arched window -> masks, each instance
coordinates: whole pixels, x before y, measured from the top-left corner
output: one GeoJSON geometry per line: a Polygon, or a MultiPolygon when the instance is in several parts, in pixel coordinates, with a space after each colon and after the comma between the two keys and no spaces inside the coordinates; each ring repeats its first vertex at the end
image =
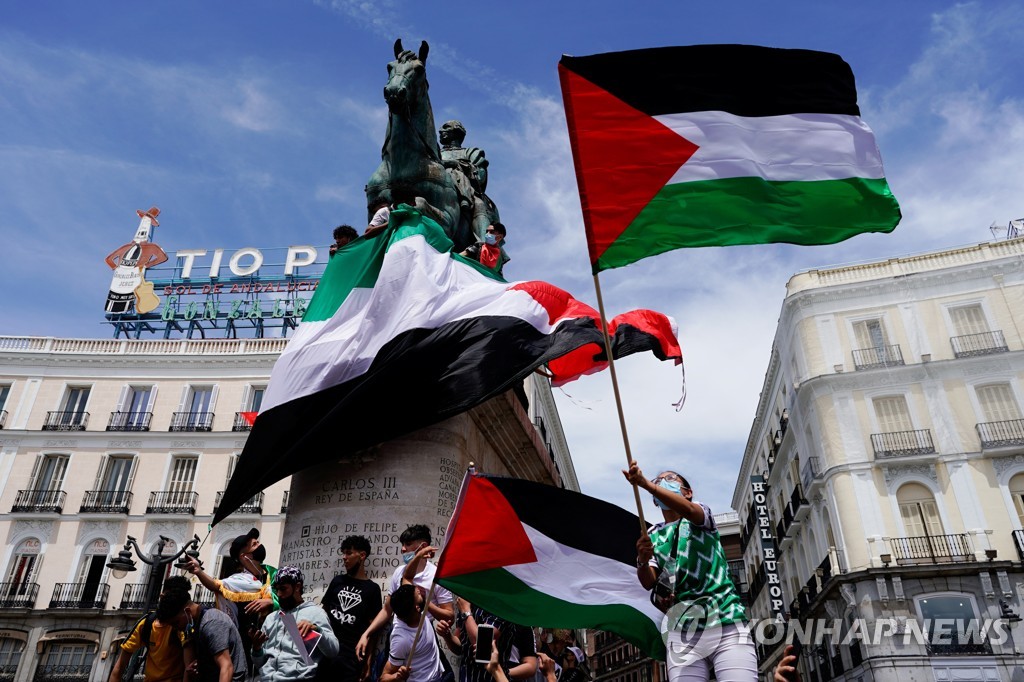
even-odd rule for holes
{"type": "Polygon", "coordinates": [[[4,679],[13,681],[25,647],[25,641],[9,637],[0,639],[0,675],[4,679]]]}
{"type": "Polygon", "coordinates": [[[1017,515],[1017,521],[1020,528],[1024,528],[1024,473],[1018,473],[1011,478],[1009,482],[1009,490],[1017,515]]]}
{"type": "Polygon", "coordinates": [[[897,490],[897,499],[905,532],[908,537],[934,536],[943,535],[943,528],[934,497],[929,489],[920,483],[906,483],[897,490]]]}
{"type": "Polygon", "coordinates": [[[109,559],[110,551],[109,543],[103,539],[97,539],[90,543],[84,550],[75,582],[79,591],[79,601],[86,603],[100,603],[105,601],[105,594],[100,594],[100,587],[104,580],[106,573],[106,564],[109,559]]]}
{"type": "Polygon", "coordinates": [[[7,573],[6,582],[12,586],[17,586],[23,592],[26,586],[34,581],[39,569],[41,542],[36,538],[29,538],[22,541],[14,551],[7,573]]]}

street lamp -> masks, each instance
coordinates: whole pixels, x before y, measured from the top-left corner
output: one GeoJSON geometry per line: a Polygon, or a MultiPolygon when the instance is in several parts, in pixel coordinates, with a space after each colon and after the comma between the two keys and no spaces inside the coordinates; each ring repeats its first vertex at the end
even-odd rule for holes
{"type": "Polygon", "coordinates": [[[150,580],[150,585],[147,591],[147,601],[150,606],[155,602],[159,592],[161,568],[181,558],[174,566],[182,570],[187,567],[187,558],[194,558],[198,561],[198,548],[200,540],[197,534],[173,555],[163,555],[163,549],[171,539],[161,535],[154,555],[149,556],[142,551],[134,537],[128,536],[123,548],[116,557],[112,558],[106,565],[111,571],[112,576],[117,579],[124,578],[128,573],[136,571],[136,563],[132,558],[132,548],[137,557],[144,563],[153,567],[150,580]]]}

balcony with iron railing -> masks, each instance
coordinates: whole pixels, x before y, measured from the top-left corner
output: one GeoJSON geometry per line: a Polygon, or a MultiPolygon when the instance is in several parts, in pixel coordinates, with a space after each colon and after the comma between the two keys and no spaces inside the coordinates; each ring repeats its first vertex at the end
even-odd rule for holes
{"type": "Polygon", "coordinates": [[[57,665],[41,666],[37,669],[32,682],[88,682],[92,669],[92,664],[91,664],[73,665],[57,665]]]}
{"type": "Polygon", "coordinates": [[[38,596],[39,588],[39,584],[31,582],[4,582],[0,584],[0,608],[9,609],[25,608],[30,609],[34,608],[38,596]]]}
{"type": "Polygon", "coordinates": [[[987,638],[982,637],[978,631],[972,632],[960,633],[954,630],[943,630],[941,635],[932,632],[933,638],[941,638],[942,641],[927,641],[926,648],[928,656],[957,656],[978,655],[991,656],[993,652],[991,645],[987,638]]]}
{"type": "Polygon", "coordinates": [[[194,515],[196,511],[199,493],[191,491],[153,491],[150,495],[146,510],[147,514],[155,513],[160,514],[183,514],[194,515]]]}
{"type": "Polygon", "coordinates": [[[0,682],[14,682],[19,665],[15,663],[15,664],[0,665],[0,682]]]}
{"type": "Polygon", "coordinates": [[[89,412],[67,411],[49,411],[42,427],[43,431],[85,431],[89,416],[89,412]]]}
{"type": "Polygon", "coordinates": [[[950,340],[953,351],[956,358],[970,357],[1001,353],[1009,351],[1001,330],[953,337],[950,340]]]}
{"type": "Polygon", "coordinates": [[[1012,531],[1012,535],[1019,559],[1024,563],[1024,530],[1019,529],[1012,531]]]}
{"type": "Polygon", "coordinates": [[[875,458],[884,458],[905,457],[936,453],[929,428],[920,430],[905,431],[871,434],[871,441],[874,452],[875,458]]]}
{"type": "Polygon", "coordinates": [[[899,344],[895,344],[854,350],[852,352],[855,370],[861,370],[905,365],[899,344]]]}
{"type": "Polygon", "coordinates": [[[144,610],[150,607],[150,599],[149,590],[150,586],[146,583],[126,584],[121,600],[119,608],[122,610],[144,610]]]}
{"type": "Polygon", "coordinates": [[[805,496],[801,485],[797,484],[791,493],[790,499],[788,507],[791,513],[792,519],[791,523],[800,523],[808,514],[810,510],[810,505],[805,496]]]}
{"type": "Polygon", "coordinates": [[[6,420],[8,416],[8,410],[0,410],[0,431],[4,428],[6,424],[6,420]]]}
{"type": "Polygon", "coordinates": [[[251,413],[236,412],[234,416],[232,431],[235,432],[246,432],[252,430],[252,425],[249,420],[243,415],[251,413]]]}
{"type": "Polygon", "coordinates": [[[135,432],[142,432],[150,430],[152,418],[152,412],[131,412],[113,411],[106,429],[108,431],[135,432]]]}
{"type": "Polygon", "coordinates": [[[62,513],[66,497],[66,492],[62,490],[18,490],[11,513],[62,513]]]}
{"type": "Polygon", "coordinates": [[[200,412],[173,412],[169,432],[211,432],[214,417],[214,413],[206,411],[200,412]]]}
{"type": "Polygon", "coordinates": [[[50,601],[49,608],[68,609],[104,609],[110,586],[106,583],[57,583],[50,601]]]}
{"type": "Polygon", "coordinates": [[[285,490],[283,493],[281,508],[280,513],[282,514],[286,514],[288,510],[290,497],[290,491],[285,490]]]}
{"type": "Polygon", "coordinates": [[[120,514],[126,514],[130,513],[133,495],[130,491],[110,490],[93,490],[85,492],[79,513],[120,514]]]}
{"type": "MultiPolygon", "coordinates": [[[[253,514],[258,515],[262,514],[264,499],[264,492],[259,492],[248,499],[232,513],[232,515],[245,514],[253,514]]],[[[216,494],[213,512],[215,515],[220,506],[225,491],[218,491],[216,494]]]]}
{"type": "Polygon", "coordinates": [[[816,456],[812,456],[807,458],[801,470],[801,484],[804,490],[810,491],[814,485],[822,480],[822,472],[820,466],[820,458],[816,456]]]}
{"type": "Polygon", "coordinates": [[[949,535],[931,535],[895,538],[888,539],[896,565],[913,565],[970,562],[976,561],[976,557],[968,534],[951,534],[949,535]]]}
{"type": "Polygon", "coordinates": [[[1024,419],[1015,419],[1003,421],[979,423],[975,425],[979,436],[982,451],[987,450],[1011,447],[1024,446],[1024,419]]]}

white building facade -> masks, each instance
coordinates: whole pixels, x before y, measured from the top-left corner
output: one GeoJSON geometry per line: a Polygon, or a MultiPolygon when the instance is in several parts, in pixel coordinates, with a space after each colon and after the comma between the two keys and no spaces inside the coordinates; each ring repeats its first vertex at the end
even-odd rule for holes
{"type": "MultiPolygon", "coordinates": [[[[801,673],[809,680],[1019,680],[1023,639],[1015,618],[1024,602],[1024,323],[1024,240],[1017,239],[854,266],[801,273],[790,279],[755,420],[749,436],[733,502],[743,521],[743,550],[754,619],[781,618],[803,625],[821,619],[837,625],[835,634],[811,643],[801,660],[801,673]],[[985,638],[964,633],[971,623],[996,629],[985,638]],[[764,477],[763,497],[759,497],[750,477],[764,477]],[[923,638],[914,629],[927,623],[936,629],[923,638]]],[[[783,648],[761,641],[761,678],[767,679],[783,648]]]]}
{"type": "MultiPolygon", "coordinates": [[[[289,502],[289,478],[267,488],[210,531],[209,523],[248,437],[250,413],[257,413],[274,363],[287,339],[165,340],[95,340],[0,336],[0,537],[5,538],[0,558],[0,682],[106,681],[117,654],[117,646],[149,602],[152,588],[177,569],[170,563],[153,570],[134,556],[140,570],[119,579],[106,565],[132,536],[145,554],[173,555],[196,535],[203,541],[199,556],[210,573],[219,574],[232,538],[258,527],[271,564],[278,565],[285,517],[289,502]]],[[[534,375],[518,395],[546,453],[562,486],[579,489],[549,385],[534,375]]],[[[211,600],[209,593],[197,586],[196,601],[211,600]]]]}

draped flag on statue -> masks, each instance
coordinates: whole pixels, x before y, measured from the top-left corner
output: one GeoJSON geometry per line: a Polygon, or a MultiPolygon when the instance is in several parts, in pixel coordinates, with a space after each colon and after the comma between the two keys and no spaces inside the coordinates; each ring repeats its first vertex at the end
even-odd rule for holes
{"type": "Polygon", "coordinates": [[[437,566],[436,581],[472,603],[510,622],[529,623],[537,627],[599,629],[621,636],[652,657],[665,660],[665,647],[661,634],[662,613],[651,604],[649,592],[642,587],[637,579],[636,558],[640,527],[637,516],[609,503],[571,491],[525,480],[469,475],[463,484],[437,566]]]}
{"type": "MultiPolygon", "coordinates": [[[[213,520],[217,523],[258,492],[293,473],[397,437],[465,411],[509,389],[545,363],[558,384],[601,368],[606,360],[598,313],[556,286],[536,281],[507,283],[487,268],[451,252],[452,244],[438,225],[408,206],[393,210],[388,231],[371,239],[359,239],[339,250],[330,262],[299,328],[274,366],[260,412],[213,520]]],[[[648,349],[660,358],[682,362],[673,321],[660,313],[638,309],[610,321],[615,358],[648,349]]]]}
{"type": "Polygon", "coordinates": [[[806,245],[834,243],[863,232],[891,232],[901,218],[900,209],[888,186],[873,133],[861,119],[852,69],[838,55],[815,51],[736,45],[704,45],[648,49],[560,59],[559,72],[593,272],[618,267],[676,248],[785,242],[806,245]]]}

